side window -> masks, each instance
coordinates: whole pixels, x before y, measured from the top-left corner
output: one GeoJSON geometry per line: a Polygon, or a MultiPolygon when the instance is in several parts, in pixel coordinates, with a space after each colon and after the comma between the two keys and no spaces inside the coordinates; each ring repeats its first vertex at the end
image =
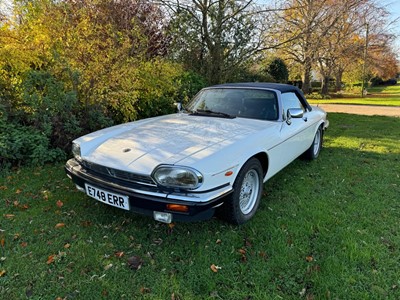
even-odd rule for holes
{"type": "Polygon", "coordinates": [[[284,111],[284,115],[286,116],[287,110],[291,108],[299,108],[305,111],[304,107],[298,97],[294,92],[289,92],[281,94],[283,107],[284,111]]]}

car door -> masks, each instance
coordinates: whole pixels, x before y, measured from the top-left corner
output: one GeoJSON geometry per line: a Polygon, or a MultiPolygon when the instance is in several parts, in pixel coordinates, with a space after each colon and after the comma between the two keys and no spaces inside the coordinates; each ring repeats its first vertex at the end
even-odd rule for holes
{"type": "Polygon", "coordinates": [[[281,98],[283,109],[284,120],[281,127],[280,134],[280,138],[281,142],[269,151],[271,159],[268,177],[272,176],[307,150],[311,144],[315,133],[311,122],[309,122],[310,113],[303,104],[295,92],[287,92],[281,94],[281,98]],[[291,118],[289,123],[287,121],[287,111],[292,108],[303,109],[303,118],[291,118]]]}

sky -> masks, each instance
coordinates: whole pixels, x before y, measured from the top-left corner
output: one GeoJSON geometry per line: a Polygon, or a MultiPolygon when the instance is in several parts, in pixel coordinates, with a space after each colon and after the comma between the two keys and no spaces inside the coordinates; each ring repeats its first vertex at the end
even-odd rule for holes
{"type": "Polygon", "coordinates": [[[387,1],[384,1],[386,8],[390,14],[392,20],[398,19],[394,27],[394,32],[397,36],[395,44],[397,53],[397,55],[400,60],[400,0],[391,0],[387,1]]]}

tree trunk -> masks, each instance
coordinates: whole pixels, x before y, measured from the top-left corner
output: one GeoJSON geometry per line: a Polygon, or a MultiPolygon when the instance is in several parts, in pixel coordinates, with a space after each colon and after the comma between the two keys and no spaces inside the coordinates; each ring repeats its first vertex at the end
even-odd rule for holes
{"type": "Polygon", "coordinates": [[[328,95],[329,89],[329,76],[324,76],[323,78],[321,90],[321,94],[324,95],[328,95]]]}
{"type": "Polygon", "coordinates": [[[311,88],[311,59],[307,58],[304,65],[304,71],[302,80],[303,82],[302,89],[305,95],[311,93],[312,89],[311,88]]]}
{"type": "Polygon", "coordinates": [[[343,71],[344,70],[340,69],[336,72],[335,77],[335,91],[337,92],[342,90],[342,81],[343,71]]]}

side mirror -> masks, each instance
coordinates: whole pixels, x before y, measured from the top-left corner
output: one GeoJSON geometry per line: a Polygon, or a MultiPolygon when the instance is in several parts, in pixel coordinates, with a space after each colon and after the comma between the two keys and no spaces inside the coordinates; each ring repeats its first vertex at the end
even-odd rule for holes
{"type": "Polygon", "coordinates": [[[287,110],[287,115],[286,122],[289,126],[291,123],[291,119],[294,118],[302,118],[304,113],[303,109],[299,108],[291,108],[287,110]]]}
{"type": "Polygon", "coordinates": [[[176,102],[175,104],[177,108],[177,111],[180,112],[182,111],[183,107],[181,102],[176,102]]]}

